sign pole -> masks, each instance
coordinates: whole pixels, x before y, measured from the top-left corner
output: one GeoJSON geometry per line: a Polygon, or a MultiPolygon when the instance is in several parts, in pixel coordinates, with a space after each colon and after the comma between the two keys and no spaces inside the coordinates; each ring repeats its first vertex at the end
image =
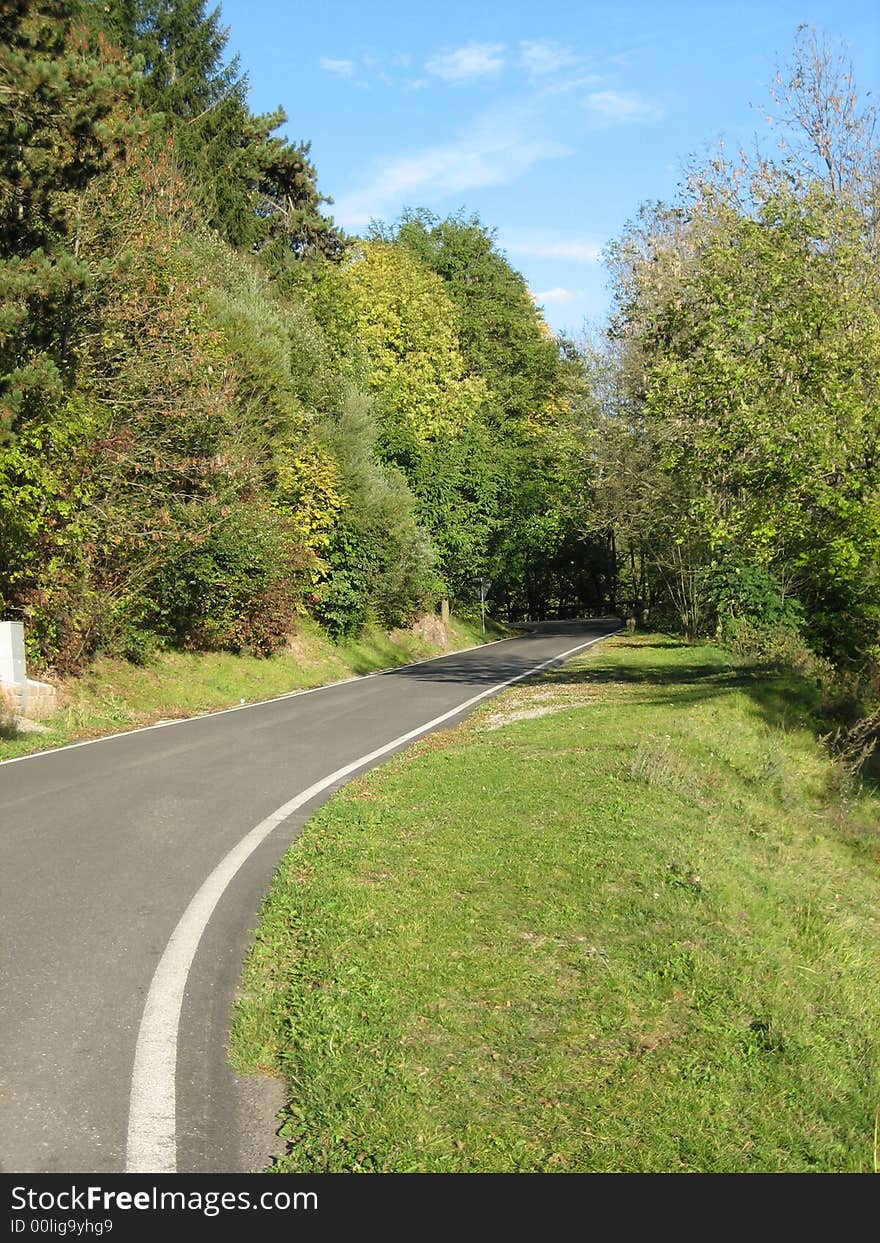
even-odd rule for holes
{"type": "Polygon", "coordinates": [[[482,632],[485,636],[486,631],[485,620],[485,604],[488,593],[491,586],[491,580],[482,576],[472,580],[474,586],[479,593],[481,608],[481,620],[482,632]]]}

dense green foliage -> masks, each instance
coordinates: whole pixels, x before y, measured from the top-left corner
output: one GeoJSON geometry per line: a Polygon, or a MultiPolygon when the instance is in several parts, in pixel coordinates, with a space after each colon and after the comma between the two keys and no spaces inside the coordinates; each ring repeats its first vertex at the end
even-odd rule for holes
{"type": "Polygon", "coordinates": [[[807,35],[798,44],[796,72],[778,87],[783,119],[807,137],[778,161],[718,162],[691,175],[677,204],[649,206],[609,251],[618,307],[605,343],[589,346],[554,337],[490,229],[465,212],[443,220],[417,209],[362,239],[346,238],[326,213],[307,145],[281,136],[284,112],[253,116],[238,58],[228,58],[220,13],[199,0],[1,0],[5,35],[0,64],[0,612],[26,619],[31,658],[43,669],[78,670],[100,650],[144,660],[156,645],[269,653],[283,645],[298,617],[310,612],[336,638],[356,635],[366,624],[401,625],[447,596],[473,604],[476,576],[491,579],[490,608],[514,621],[613,609],[640,617],[658,607],[692,634],[750,628],[798,633],[861,677],[877,669],[880,610],[880,458],[877,154],[870,111],[859,114],[853,85],[807,35]]]}
{"type": "Polygon", "coordinates": [[[446,546],[456,542],[455,553],[448,560],[453,579],[463,590],[474,571],[490,575],[493,603],[511,619],[565,616],[603,607],[605,597],[595,570],[603,555],[591,539],[582,537],[575,526],[583,491],[581,420],[592,404],[579,363],[566,342],[556,340],[537,311],[525,282],[498,249],[495,235],[476,218],[461,214],[443,221],[424,211],[406,212],[394,228],[376,230],[378,241],[404,248],[440,277],[455,313],[458,346],[465,368],[482,383],[481,400],[465,436],[444,438],[440,460],[430,460],[425,503],[433,502],[436,526],[442,526],[446,546]],[[442,502],[444,486],[455,508],[442,502]],[[452,471],[457,475],[458,487],[450,487],[452,471]]]}
{"type": "Polygon", "coordinates": [[[228,59],[219,11],[208,12],[204,0],[113,0],[109,3],[39,0],[3,6],[10,38],[0,54],[0,293],[0,349],[5,440],[0,451],[0,611],[26,619],[30,656],[40,668],[76,671],[101,650],[143,661],[156,645],[269,653],[283,645],[298,616],[310,611],[339,639],[372,622],[400,625],[449,594],[466,593],[533,512],[544,514],[558,482],[543,467],[557,462],[547,416],[562,381],[558,351],[517,276],[477,220],[429,223],[444,239],[433,256],[419,252],[411,220],[386,239],[348,242],[325,213],[307,147],[277,135],[285,114],[253,116],[246,104],[247,83],[236,58],[228,59]],[[529,514],[516,513],[522,472],[533,480],[529,514]],[[477,301],[463,296],[469,263],[478,264],[477,301]]]}
{"type": "Polygon", "coordinates": [[[4,34],[0,47],[0,441],[7,438],[14,424],[59,400],[74,362],[74,340],[83,292],[89,282],[90,270],[80,256],[78,195],[110,162],[123,135],[118,124],[118,105],[128,98],[132,74],[122,61],[72,26],[70,0],[52,0],[38,7],[23,0],[1,0],[0,15],[4,34]]]}
{"type": "MultiPolygon", "coordinates": [[[[664,515],[683,555],[682,571],[735,557],[782,574],[807,607],[817,639],[839,646],[844,629],[853,648],[863,648],[880,624],[880,464],[876,459],[880,414],[876,404],[876,378],[880,361],[880,311],[858,214],[819,185],[800,187],[763,169],[751,186],[749,210],[744,211],[715,185],[702,185],[684,220],[666,218],[664,231],[648,220],[649,246],[622,255],[627,279],[623,316],[630,333],[627,343],[643,416],[656,445],[654,461],[675,494],[677,513],[664,515]]],[[[683,595],[694,630],[701,625],[701,600],[683,595]]]]}
{"type": "Polygon", "coordinates": [[[227,35],[220,23],[220,8],[206,14],[204,0],[116,0],[111,4],[90,0],[82,14],[94,26],[105,31],[141,70],[136,97],[160,139],[172,139],[175,156],[203,220],[234,245],[243,248],[271,248],[274,266],[283,265],[291,254],[300,259],[322,253],[339,257],[345,242],[319,208],[328,200],[317,191],[308,143],[290,143],[275,132],[288,120],[282,108],[255,117],[246,106],[247,82],[236,57],[224,63],[227,35]]]}
{"type": "Polygon", "coordinates": [[[878,676],[880,621],[880,289],[877,242],[878,155],[872,110],[860,114],[850,79],[811,33],[801,31],[790,81],[781,88],[803,140],[789,134],[788,154],[776,161],[742,156],[736,166],[722,158],[690,175],[677,205],[648,205],[610,252],[618,299],[608,357],[593,366],[606,371],[605,418],[597,429],[596,510],[642,562],[639,593],[668,604],[690,635],[712,630],[733,615],[763,627],[802,628],[811,643],[869,683],[878,676]]]}

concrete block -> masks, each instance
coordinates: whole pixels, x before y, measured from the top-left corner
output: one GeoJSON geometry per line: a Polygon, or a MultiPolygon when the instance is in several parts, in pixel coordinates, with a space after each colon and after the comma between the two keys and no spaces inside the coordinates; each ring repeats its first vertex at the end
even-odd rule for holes
{"type": "Polygon", "coordinates": [[[14,712],[25,717],[44,717],[50,715],[57,706],[56,690],[51,685],[27,678],[23,623],[14,621],[0,622],[0,689],[14,712]]]}

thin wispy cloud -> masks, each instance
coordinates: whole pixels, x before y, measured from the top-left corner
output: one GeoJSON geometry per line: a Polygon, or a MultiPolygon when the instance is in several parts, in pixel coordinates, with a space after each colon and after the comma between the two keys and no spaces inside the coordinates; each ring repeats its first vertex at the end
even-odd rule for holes
{"type": "Polygon", "coordinates": [[[570,49],[548,41],[521,41],[519,45],[522,64],[531,75],[542,76],[554,73],[564,68],[569,68],[577,63],[578,57],[570,49]]]}
{"type": "Polygon", "coordinates": [[[591,240],[574,237],[568,237],[533,235],[514,232],[504,232],[501,237],[502,245],[510,255],[519,258],[542,259],[556,259],[569,262],[589,264],[599,262],[601,258],[602,245],[591,240]]]}
{"type": "Polygon", "coordinates": [[[344,226],[353,229],[363,227],[373,217],[389,211],[396,214],[406,204],[444,201],[470,190],[512,183],[540,162],[573,154],[573,148],[536,130],[534,116],[527,109],[514,109],[507,112],[495,111],[480,118],[470,130],[457,140],[410,153],[387,157],[375,163],[365,183],[351,194],[337,197],[333,214],[344,226]]]}
{"type": "Polygon", "coordinates": [[[662,114],[657,107],[634,92],[623,92],[610,89],[590,93],[585,102],[588,109],[597,119],[612,124],[657,120],[662,114]]]}
{"type": "Polygon", "coordinates": [[[545,291],[534,293],[535,301],[540,305],[564,304],[575,300],[583,295],[582,291],[578,290],[573,290],[562,287],[556,287],[545,291]]]}
{"type": "Polygon", "coordinates": [[[319,61],[320,68],[327,72],[340,77],[353,77],[355,72],[356,67],[353,61],[349,60],[322,57],[319,61]]]}
{"type": "Polygon", "coordinates": [[[541,80],[541,90],[544,95],[557,95],[571,92],[587,86],[597,86],[607,79],[602,75],[593,73],[583,74],[576,74],[572,77],[555,78],[549,75],[546,80],[541,80]]]}
{"type": "Polygon", "coordinates": [[[435,56],[425,64],[425,70],[451,84],[461,84],[482,78],[494,78],[502,71],[505,62],[502,54],[505,49],[503,44],[487,44],[471,42],[447,54],[435,56]]]}

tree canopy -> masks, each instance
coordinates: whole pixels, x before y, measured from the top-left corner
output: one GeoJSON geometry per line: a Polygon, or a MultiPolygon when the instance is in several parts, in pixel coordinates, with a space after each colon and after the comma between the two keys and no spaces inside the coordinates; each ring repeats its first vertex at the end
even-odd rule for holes
{"type": "Polygon", "coordinates": [[[274,652],[306,612],[340,638],[369,624],[402,625],[446,595],[473,606],[475,577],[491,578],[490,606],[513,621],[613,609],[638,617],[650,608],[694,635],[751,623],[798,633],[869,686],[880,665],[880,404],[880,328],[876,109],[860,100],[849,65],[805,27],[773,88],[784,149],[694,164],[675,202],[646,204],[607,252],[616,303],[609,331],[578,342],[554,336],[491,228],[464,210],[445,219],[419,208],[349,239],[332,222],[307,142],[288,139],[283,109],[259,116],[248,109],[248,82],[216,10],[199,0],[0,0],[0,597],[0,611],[26,619],[32,660],[45,669],[78,670],[100,649],[143,660],[158,645],[274,652]]]}

